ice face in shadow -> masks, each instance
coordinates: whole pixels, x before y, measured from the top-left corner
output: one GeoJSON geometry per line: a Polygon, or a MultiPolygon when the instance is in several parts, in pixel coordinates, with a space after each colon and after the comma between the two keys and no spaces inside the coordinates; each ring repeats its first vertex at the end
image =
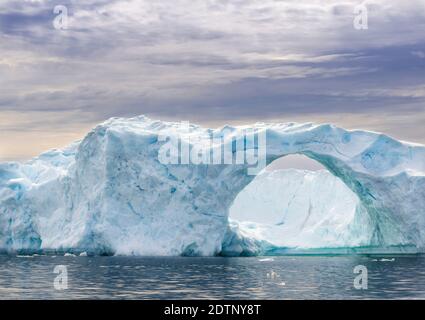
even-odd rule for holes
{"type": "Polygon", "coordinates": [[[296,124],[258,124],[250,126],[221,128],[214,130],[191,125],[188,129],[180,123],[155,121],[142,116],[130,119],[114,118],[96,127],[81,141],[63,150],[50,151],[26,163],[0,163],[0,248],[5,251],[22,250],[70,250],[91,252],[100,254],[145,255],[214,255],[222,253],[224,248],[236,247],[235,242],[247,254],[266,248],[268,244],[248,236],[228,221],[229,209],[237,195],[255,178],[246,171],[251,165],[209,164],[165,164],[159,160],[160,149],[168,142],[161,137],[180,136],[182,145],[200,145],[204,148],[230,148],[235,153],[256,148],[243,143],[247,127],[256,134],[263,133],[266,137],[267,164],[288,154],[303,154],[319,162],[356,194],[370,221],[372,246],[413,245],[423,251],[425,240],[425,216],[423,212],[425,205],[425,147],[398,141],[384,135],[365,131],[349,131],[330,125],[296,124]],[[219,144],[211,147],[210,138],[222,136],[224,131],[232,133],[219,144]]]}
{"type": "Polygon", "coordinates": [[[341,180],[325,170],[313,171],[294,169],[282,169],[284,170],[265,171],[258,175],[236,198],[230,210],[230,216],[233,225],[237,226],[245,237],[262,241],[276,248],[286,248],[303,249],[361,247],[370,245],[373,237],[373,222],[357,197],[341,180]]]}

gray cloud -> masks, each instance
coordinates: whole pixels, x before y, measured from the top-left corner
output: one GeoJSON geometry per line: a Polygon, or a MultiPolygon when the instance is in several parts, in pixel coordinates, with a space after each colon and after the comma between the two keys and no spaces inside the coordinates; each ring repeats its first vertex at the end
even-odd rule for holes
{"type": "MultiPolygon", "coordinates": [[[[297,119],[315,121],[338,120],[340,116],[354,119],[375,118],[364,126],[407,138],[425,136],[423,125],[418,122],[424,112],[425,60],[422,55],[425,50],[425,3],[419,0],[405,1],[365,1],[369,11],[369,29],[361,31],[353,29],[353,7],[361,2],[353,0],[310,1],[234,0],[117,1],[109,0],[74,1],[30,0],[16,1],[5,0],[0,3],[0,114],[8,114],[8,120],[30,112],[34,121],[0,127],[0,131],[24,134],[25,130],[42,128],[44,115],[60,120],[64,125],[85,127],[112,116],[132,116],[143,113],[155,117],[196,121],[208,124],[225,122],[297,119]],[[53,29],[54,5],[68,6],[70,17],[68,30],[53,29]],[[396,118],[411,128],[400,135],[395,126],[396,118]],[[62,115],[54,118],[51,112],[62,115]]],[[[348,119],[339,123],[350,127],[348,119]]],[[[353,119],[352,127],[359,122],[353,119]]]]}

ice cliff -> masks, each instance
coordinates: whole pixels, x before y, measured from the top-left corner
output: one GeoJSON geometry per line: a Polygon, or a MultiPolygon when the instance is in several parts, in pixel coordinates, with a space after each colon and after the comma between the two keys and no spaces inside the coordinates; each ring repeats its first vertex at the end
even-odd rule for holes
{"type": "MultiPolygon", "coordinates": [[[[192,125],[188,127],[179,123],[155,121],[142,116],[130,119],[114,118],[96,127],[81,141],[61,150],[53,150],[25,163],[0,163],[0,248],[5,251],[26,250],[86,251],[99,254],[180,255],[253,254],[275,249],[276,245],[295,246],[312,243],[316,240],[330,247],[350,245],[356,246],[385,247],[411,245],[423,251],[425,243],[425,146],[395,140],[382,134],[358,130],[349,131],[330,125],[298,124],[256,124],[251,126],[225,127],[213,130],[192,125]],[[293,234],[273,244],[267,239],[258,238],[236,224],[228,221],[229,210],[238,194],[256,177],[249,174],[250,164],[219,164],[207,162],[206,152],[229,147],[235,157],[241,151],[259,151],[256,145],[248,142],[246,131],[251,135],[265,135],[266,164],[288,154],[303,154],[321,163],[356,196],[357,205],[363,212],[358,216],[366,231],[356,236],[355,214],[351,211],[337,213],[335,218],[328,213],[329,224],[324,222],[309,235],[305,230],[299,235],[293,234]],[[163,146],[176,136],[181,138],[178,148],[200,149],[204,151],[198,164],[177,164],[160,162],[163,146]],[[339,239],[335,239],[337,225],[354,234],[339,239]],[[304,235],[310,240],[299,242],[304,235]]],[[[272,213],[273,220],[278,224],[282,222],[272,213]]],[[[301,223],[294,216],[294,223],[301,223]]]]}

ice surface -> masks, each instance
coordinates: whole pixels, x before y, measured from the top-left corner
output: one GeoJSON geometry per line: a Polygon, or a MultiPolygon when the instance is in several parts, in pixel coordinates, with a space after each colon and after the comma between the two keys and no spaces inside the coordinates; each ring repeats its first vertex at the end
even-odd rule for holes
{"type": "MultiPolygon", "coordinates": [[[[82,140],[63,150],[53,150],[25,163],[0,163],[0,248],[5,251],[26,250],[50,250],[104,254],[139,255],[178,255],[255,254],[273,248],[271,244],[253,236],[247,230],[228,220],[229,210],[236,196],[255,178],[247,173],[248,165],[219,165],[209,164],[197,165],[163,164],[158,159],[158,151],[166,142],[160,137],[182,135],[183,143],[192,146],[195,142],[207,148],[210,136],[221,136],[224,130],[232,132],[233,139],[243,140],[243,130],[250,128],[257,133],[265,132],[267,139],[267,163],[289,154],[303,154],[321,163],[355,193],[362,207],[367,213],[367,228],[371,228],[370,246],[412,245],[423,251],[425,240],[425,179],[425,147],[398,141],[384,135],[365,131],[349,131],[330,125],[298,124],[259,124],[241,127],[226,127],[214,130],[191,125],[187,133],[186,127],[178,123],[155,121],[142,116],[129,119],[114,118],[96,127],[82,140]]],[[[336,240],[339,231],[331,229],[335,226],[350,227],[354,211],[348,211],[346,216],[338,211],[337,219],[327,215],[331,224],[328,237],[321,232],[326,229],[326,225],[307,221],[318,234],[308,235],[307,228],[301,231],[307,238],[303,240],[293,232],[291,239],[278,239],[285,245],[291,241],[295,244],[312,245],[315,239],[328,246],[361,244],[363,236],[347,235],[336,240]]],[[[224,146],[231,146],[235,151],[252,148],[239,144],[234,148],[231,139],[223,142],[224,146]]],[[[299,226],[302,220],[294,215],[291,221],[299,226]]],[[[279,215],[272,211],[274,222],[279,221],[279,215]]]]}

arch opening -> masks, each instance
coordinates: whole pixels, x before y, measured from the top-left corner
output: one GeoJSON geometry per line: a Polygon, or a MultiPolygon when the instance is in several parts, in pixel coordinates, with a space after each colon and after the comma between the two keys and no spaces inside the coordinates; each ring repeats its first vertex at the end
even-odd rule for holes
{"type": "Polygon", "coordinates": [[[400,252],[398,247],[384,245],[380,228],[381,221],[372,215],[351,184],[341,179],[339,173],[326,163],[322,164],[311,154],[296,153],[282,156],[270,162],[267,167],[250,182],[236,197],[229,210],[229,220],[230,228],[239,235],[239,239],[244,239],[244,245],[240,246],[242,250],[242,255],[250,255],[250,250],[257,253],[288,254],[310,254],[382,253],[400,252]]]}

